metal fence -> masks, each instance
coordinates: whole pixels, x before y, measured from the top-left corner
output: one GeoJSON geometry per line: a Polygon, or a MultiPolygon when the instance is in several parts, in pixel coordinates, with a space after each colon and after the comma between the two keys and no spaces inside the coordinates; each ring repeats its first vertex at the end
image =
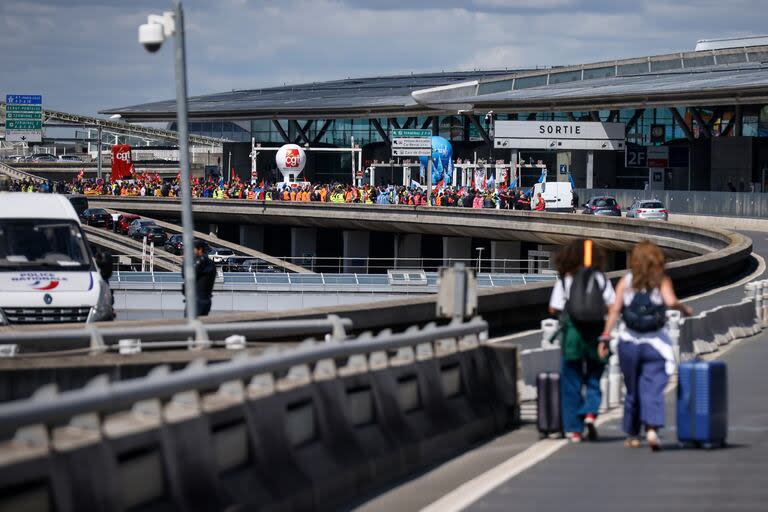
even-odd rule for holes
{"type": "Polygon", "coordinates": [[[624,189],[576,189],[575,191],[579,196],[581,205],[585,203],[592,197],[603,195],[608,195],[616,198],[622,210],[626,211],[634,201],[645,199],[658,199],[673,214],[703,215],[731,217],[768,218],[768,194],[745,192],[684,191],[671,190],[667,191],[655,190],[651,191],[624,189]]]}

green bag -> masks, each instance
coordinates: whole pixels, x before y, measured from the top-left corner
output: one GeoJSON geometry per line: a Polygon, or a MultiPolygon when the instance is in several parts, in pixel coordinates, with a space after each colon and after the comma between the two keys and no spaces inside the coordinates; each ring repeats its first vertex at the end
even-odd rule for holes
{"type": "Polygon", "coordinates": [[[570,319],[565,314],[560,322],[561,327],[555,335],[560,335],[563,357],[568,361],[574,361],[586,358],[602,362],[607,362],[607,358],[602,360],[597,353],[598,340],[602,326],[600,324],[584,326],[578,329],[570,319]]]}

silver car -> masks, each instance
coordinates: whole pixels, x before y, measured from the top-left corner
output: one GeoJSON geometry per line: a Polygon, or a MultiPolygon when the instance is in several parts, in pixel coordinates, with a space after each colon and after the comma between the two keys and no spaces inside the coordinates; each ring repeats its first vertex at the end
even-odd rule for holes
{"type": "Polygon", "coordinates": [[[140,230],[145,227],[150,226],[154,226],[155,224],[154,220],[142,219],[136,219],[129,224],[128,232],[128,236],[132,238],[137,238],[140,230]]]}
{"type": "Polygon", "coordinates": [[[626,217],[629,218],[645,219],[650,220],[659,220],[668,221],[668,211],[660,201],[656,200],[638,200],[633,203],[627,211],[626,217]]]}

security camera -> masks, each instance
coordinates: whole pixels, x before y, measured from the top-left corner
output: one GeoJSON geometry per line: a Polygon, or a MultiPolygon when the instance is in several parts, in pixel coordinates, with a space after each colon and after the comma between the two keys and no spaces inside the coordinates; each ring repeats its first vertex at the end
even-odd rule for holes
{"type": "Polygon", "coordinates": [[[161,24],[153,23],[149,23],[140,25],[138,35],[139,41],[145,48],[148,52],[153,53],[157,52],[161,47],[164,40],[163,26],[161,24]]]}
{"type": "Polygon", "coordinates": [[[148,52],[153,53],[157,52],[161,47],[166,37],[172,36],[175,32],[175,20],[173,12],[166,12],[162,15],[149,15],[147,23],[140,25],[138,33],[139,42],[143,45],[148,52]]]}

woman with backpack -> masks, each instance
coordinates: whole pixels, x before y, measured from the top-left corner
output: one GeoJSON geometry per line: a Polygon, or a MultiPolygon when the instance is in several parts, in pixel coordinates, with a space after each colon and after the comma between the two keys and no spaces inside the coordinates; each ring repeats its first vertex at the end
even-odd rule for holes
{"type": "Polygon", "coordinates": [[[634,247],[630,256],[630,271],[618,284],[616,290],[617,299],[610,310],[601,339],[608,339],[621,314],[624,324],[619,334],[618,356],[627,391],[624,406],[623,429],[627,435],[625,446],[635,448],[641,446],[640,436],[641,425],[645,425],[646,439],[652,451],[660,450],[658,431],[664,424],[664,392],[669,376],[675,372],[675,362],[672,344],[665,326],[667,308],[676,309],[689,316],[693,313],[691,308],[679,302],[670,278],[664,274],[665,256],[657,245],[649,241],[642,241],[634,247]]]}
{"type": "Polygon", "coordinates": [[[595,423],[602,398],[600,387],[600,380],[607,362],[608,351],[607,344],[598,340],[608,308],[613,304],[615,297],[614,289],[610,281],[601,270],[604,255],[600,249],[592,250],[592,240],[576,240],[560,248],[555,257],[555,264],[559,277],[553,289],[549,304],[550,314],[560,314],[560,334],[563,357],[560,378],[561,407],[563,428],[567,438],[573,442],[580,442],[586,425],[588,440],[597,440],[597,431],[595,423]]]}

